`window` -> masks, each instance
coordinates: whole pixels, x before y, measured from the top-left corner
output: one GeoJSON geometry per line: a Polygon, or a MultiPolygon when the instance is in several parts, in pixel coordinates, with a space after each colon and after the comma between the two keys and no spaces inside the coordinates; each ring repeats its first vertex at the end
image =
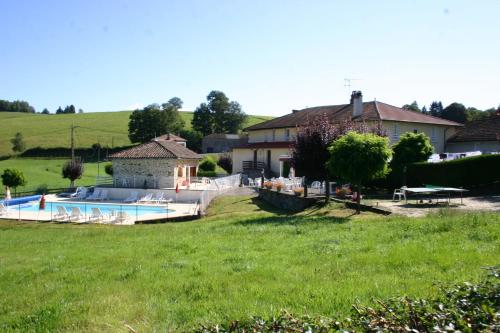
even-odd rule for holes
{"type": "Polygon", "coordinates": [[[286,141],[289,141],[290,139],[290,129],[285,129],[285,137],[286,141]]]}
{"type": "Polygon", "coordinates": [[[183,177],[183,167],[178,167],[178,177],[183,177]]]}
{"type": "Polygon", "coordinates": [[[437,142],[437,132],[435,127],[433,127],[431,133],[431,142],[437,142]]]}
{"type": "Polygon", "coordinates": [[[415,134],[419,133],[418,132],[418,129],[414,129],[413,132],[415,134]]]}
{"type": "Polygon", "coordinates": [[[399,130],[398,125],[394,125],[393,132],[393,139],[398,140],[399,138],[399,130]]]}
{"type": "Polygon", "coordinates": [[[276,141],[276,130],[273,129],[272,134],[272,140],[273,142],[276,141]]]}

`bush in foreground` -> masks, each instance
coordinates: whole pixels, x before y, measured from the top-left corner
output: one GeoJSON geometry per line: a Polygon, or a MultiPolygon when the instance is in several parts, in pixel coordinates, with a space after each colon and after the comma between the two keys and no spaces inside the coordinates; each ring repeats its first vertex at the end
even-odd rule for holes
{"type": "Polygon", "coordinates": [[[459,284],[447,289],[442,289],[441,293],[435,298],[427,300],[423,299],[412,299],[408,297],[394,298],[384,301],[376,301],[374,308],[357,304],[353,306],[352,317],[341,320],[336,320],[332,318],[303,316],[297,317],[285,311],[276,317],[268,318],[255,317],[247,321],[234,321],[224,324],[209,326],[202,326],[195,331],[202,333],[219,332],[320,332],[407,332],[498,332],[500,328],[500,286],[499,281],[500,273],[498,268],[492,268],[489,275],[482,281],[476,284],[468,283],[459,284]]]}

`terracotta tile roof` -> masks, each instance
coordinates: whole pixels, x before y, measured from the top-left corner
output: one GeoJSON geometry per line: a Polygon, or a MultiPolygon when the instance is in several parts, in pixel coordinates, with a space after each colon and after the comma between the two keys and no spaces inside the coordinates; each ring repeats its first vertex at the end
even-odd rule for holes
{"type": "Polygon", "coordinates": [[[162,140],[171,141],[182,142],[186,142],[187,140],[179,136],[172,134],[164,134],[166,135],[162,135],[155,138],[152,140],[162,140]]]}
{"type": "Polygon", "coordinates": [[[201,156],[180,144],[179,144],[174,141],[158,140],[154,140],[116,153],[110,155],[110,159],[120,159],[122,158],[127,159],[201,159],[201,156]]]}
{"type": "Polygon", "coordinates": [[[500,141],[500,116],[495,116],[488,118],[474,121],[465,124],[465,127],[461,129],[451,137],[448,141],[451,142],[458,142],[481,141],[500,141]]]}
{"type": "Polygon", "coordinates": [[[248,149],[269,148],[291,148],[293,142],[288,141],[285,141],[281,142],[259,142],[249,143],[242,145],[234,147],[233,149],[237,149],[239,148],[244,149],[248,149]]]}
{"type": "Polygon", "coordinates": [[[290,127],[294,127],[306,124],[309,119],[313,119],[319,115],[326,114],[332,122],[338,122],[350,119],[357,121],[367,121],[388,120],[405,122],[424,123],[451,126],[462,126],[462,124],[412,111],[407,110],[384,103],[373,101],[363,103],[363,112],[361,116],[352,119],[352,104],[335,105],[314,107],[308,108],[302,110],[294,111],[290,114],[251,126],[245,129],[249,131],[255,130],[290,127]]]}

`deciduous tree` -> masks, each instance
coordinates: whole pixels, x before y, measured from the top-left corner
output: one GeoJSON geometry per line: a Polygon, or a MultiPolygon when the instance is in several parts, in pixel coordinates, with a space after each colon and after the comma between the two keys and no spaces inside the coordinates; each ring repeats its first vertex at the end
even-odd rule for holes
{"type": "Polygon", "coordinates": [[[369,133],[363,134],[351,131],[332,143],[328,149],[330,154],[327,164],[327,168],[330,174],[352,183],[356,186],[357,192],[357,212],[359,215],[360,209],[361,187],[364,182],[385,176],[388,171],[388,161],[391,156],[391,152],[388,139],[369,133]]]}
{"type": "Polygon", "coordinates": [[[207,97],[207,102],[202,104],[195,110],[192,122],[193,129],[194,129],[206,135],[214,133],[236,133],[241,130],[247,117],[245,113],[243,112],[240,104],[234,101],[229,101],[228,97],[221,91],[211,91],[207,97]]]}
{"type": "Polygon", "coordinates": [[[21,186],[25,186],[27,182],[23,173],[20,171],[16,169],[5,169],[2,175],[1,176],[3,185],[7,187],[8,189],[13,188],[16,194],[17,188],[17,187],[21,186]]]}
{"type": "Polygon", "coordinates": [[[20,132],[17,132],[13,138],[9,141],[12,143],[12,150],[19,153],[23,151],[24,151],[26,146],[24,141],[23,136],[20,132]]]}
{"type": "Polygon", "coordinates": [[[444,109],[443,109],[441,117],[448,120],[454,121],[460,123],[465,123],[467,119],[466,110],[465,106],[463,104],[459,103],[452,103],[444,109]]]}
{"type": "Polygon", "coordinates": [[[62,168],[62,177],[70,180],[70,187],[74,189],[74,186],[75,180],[80,179],[83,174],[84,170],[84,166],[82,161],[79,159],[74,159],[76,160],[69,161],[64,164],[62,168]]]}

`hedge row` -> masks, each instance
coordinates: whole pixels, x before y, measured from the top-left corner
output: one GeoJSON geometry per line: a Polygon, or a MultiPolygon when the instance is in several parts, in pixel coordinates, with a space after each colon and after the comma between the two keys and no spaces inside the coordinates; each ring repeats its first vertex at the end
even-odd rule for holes
{"type": "MultiPolygon", "coordinates": [[[[31,148],[23,152],[20,156],[23,157],[46,158],[69,158],[71,155],[71,148],[64,148],[60,147],[56,148],[50,148],[34,147],[36,148],[31,148]]],[[[75,156],[79,156],[86,160],[93,160],[97,158],[97,151],[92,148],[75,148],[75,156]]],[[[122,147],[107,148],[103,147],[100,152],[100,158],[102,159],[113,153],[132,147],[130,146],[126,146],[122,147]]]]}
{"type": "Polygon", "coordinates": [[[408,186],[420,186],[426,184],[445,186],[462,187],[488,185],[496,182],[500,182],[500,155],[483,155],[438,163],[415,163],[408,166],[407,171],[406,178],[408,186]]]}

